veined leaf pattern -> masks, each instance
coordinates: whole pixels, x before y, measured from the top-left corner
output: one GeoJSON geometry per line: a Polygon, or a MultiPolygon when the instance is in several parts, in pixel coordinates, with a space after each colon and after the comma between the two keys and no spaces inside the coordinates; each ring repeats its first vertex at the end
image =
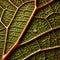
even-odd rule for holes
{"type": "Polygon", "coordinates": [[[59,52],[60,48],[60,1],[58,0],[1,0],[0,3],[0,44],[1,42],[0,47],[0,59],[3,60],[59,60],[60,58],[60,50],[59,52]]]}

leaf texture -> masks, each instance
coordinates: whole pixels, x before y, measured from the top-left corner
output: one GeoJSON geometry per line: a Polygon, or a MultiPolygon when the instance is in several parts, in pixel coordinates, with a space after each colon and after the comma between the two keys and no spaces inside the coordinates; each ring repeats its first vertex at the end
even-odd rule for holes
{"type": "Polygon", "coordinates": [[[58,0],[1,0],[0,3],[0,59],[3,60],[60,60],[60,1],[58,0]]]}
{"type": "Polygon", "coordinates": [[[0,56],[1,56],[3,49],[4,44],[5,34],[6,33],[5,30],[4,26],[0,23],[0,56]]]}
{"type": "Polygon", "coordinates": [[[25,4],[20,7],[20,6],[18,11],[15,17],[14,20],[12,23],[9,29],[9,34],[8,33],[7,50],[6,51],[8,51],[14,43],[14,44],[23,30],[28,20],[28,21],[31,14],[34,6],[34,4],[33,1],[26,2],[25,4]],[[30,6],[31,5],[31,6],[30,6]],[[30,8],[29,8],[30,7],[30,8]]]}
{"type": "MultiPolygon", "coordinates": [[[[49,50],[48,49],[45,51],[43,49],[47,48],[54,47],[54,46],[60,46],[60,42],[59,41],[60,40],[60,29],[57,30],[55,31],[52,31],[52,32],[48,33],[34,40],[34,41],[31,41],[31,42],[21,45],[19,48],[17,48],[17,50],[14,51],[8,60],[10,59],[10,60],[19,60],[20,59],[20,60],[23,60],[23,57],[25,59],[25,57],[29,56],[30,54],[34,56],[29,57],[27,60],[34,60],[34,59],[39,60],[40,59],[40,60],[45,60],[46,57],[46,60],[50,60],[50,55],[47,54],[51,52],[51,54],[53,54],[56,53],[57,54],[56,59],[56,60],[58,55],[60,55],[60,51],[58,51],[59,49],[56,49],[56,52],[55,52],[54,48],[53,50],[49,50]],[[43,50],[43,51],[41,51],[41,55],[40,55],[41,57],[39,57],[40,52],[36,54],[38,56],[34,57],[35,56],[35,54],[33,55],[33,53],[37,51],[43,50]],[[45,56],[45,53],[47,56],[45,56]],[[43,54],[43,57],[42,54],[43,54]],[[59,33],[57,34],[57,33],[59,33]],[[47,52],[49,52],[47,53],[47,52]],[[49,56],[49,58],[48,57],[49,56]],[[58,54],[57,54],[58,53],[58,54]],[[16,56],[16,57],[15,57],[16,56]]],[[[55,55],[52,56],[52,60],[54,60],[55,57],[54,57],[55,55]]]]}

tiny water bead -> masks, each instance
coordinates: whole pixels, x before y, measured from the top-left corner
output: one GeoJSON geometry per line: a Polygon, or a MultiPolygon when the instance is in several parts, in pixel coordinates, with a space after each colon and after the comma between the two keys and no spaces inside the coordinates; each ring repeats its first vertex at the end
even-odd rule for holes
{"type": "Polygon", "coordinates": [[[33,32],[36,33],[37,31],[37,29],[33,29],[33,32]]]}

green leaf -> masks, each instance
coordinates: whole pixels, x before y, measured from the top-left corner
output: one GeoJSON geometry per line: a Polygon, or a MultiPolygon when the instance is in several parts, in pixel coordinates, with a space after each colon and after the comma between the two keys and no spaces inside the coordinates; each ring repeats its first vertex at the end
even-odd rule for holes
{"type": "Polygon", "coordinates": [[[52,0],[44,0],[40,1],[42,0],[37,0],[37,6],[40,6],[45,4],[50,1],[52,0]]]}
{"type": "Polygon", "coordinates": [[[58,51],[60,49],[46,50],[44,51],[43,49],[45,49],[45,48],[54,47],[54,46],[60,46],[59,38],[60,39],[59,35],[60,36],[60,29],[53,31],[53,32],[48,33],[34,40],[34,41],[31,41],[31,42],[27,43],[19,47],[19,48],[16,49],[11,55],[11,56],[8,58],[8,60],[19,60],[20,59],[20,60],[23,60],[23,58],[27,57],[28,56],[34,53],[37,51],[38,53],[35,54],[28,58],[27,60],[33,60],[35,58],[36,60],[42,59],[42,60],[45,60],[45,57],[47,60],[50,59],[50,58],[53,60],[54,60],[55,57],[55,55],[52,56],[52,59],[51,56],[50,56],[51,54],[57,54],[57,57],[56,57],[57,60],[58,55],[60,55],[60,51],[58,51]],[[42,50],[41,52],[38,52],[39,49],[42,50]],[[50,55],[47,54],[51,52],[51,54],[50,55]],[[39,54],[40,56],[37,56],[39,54]],[[55,50],[53,51],[53,50],[55,50]],[[55,52],[55,51],[57,51],[55,52]],[[49,52],[47,53],[47,52],[49,52]],[[40,56],[42,56],[40,57],[40,56]],[[49,56],[49,58],[48,57],[49,56]],[[58,33],[59,32],[59,33],[58,33]],[[58,33],[58,34],[57,33],[58,33]],[[43,53],[44,52],[44,53],[43,53]],[[41,54],[41,55],[40,55],[41,54]],[[46,55],[47,55],[47,56],[46,55]],[[33,57],[32,57],[33,56],[33,57]],[[35,56],[35,57],[34,56],[35,56]]]}
{"type": "Polygon", "coordinates": [[[60,1],[58,0],[41,0],[43,1],[39,0],[1,0],[0,3],[0,58],[1,60],[5,60],[7,59],[8,60],[59,60],[60,58],[60,1]],[[3,58],[5,57],[7,58],[5,59],[1,59],[3,58]]]}
{"type": "Polygon", "coordinates": [[[31,2],[26,2],[25,4],[20,7],[19,8],[19,9],[14,19],[14,20],[11,25],[9,29],[8,39],[7,43],[7,47],[6,51],[8,51],[13,45],[17,40],[24,28],[27,22],[28,21],[33,9],[34,5],[33,1],[29,1],[31,2]],[[30,5],[31,5],[31,6],[30,7],[30,5]]]}
{"type": "Polygon", "coordinates": [[[6,34],[4,26],[0,23],[0,57],[2,54],[4,44],[5,34],[6,34]]]}

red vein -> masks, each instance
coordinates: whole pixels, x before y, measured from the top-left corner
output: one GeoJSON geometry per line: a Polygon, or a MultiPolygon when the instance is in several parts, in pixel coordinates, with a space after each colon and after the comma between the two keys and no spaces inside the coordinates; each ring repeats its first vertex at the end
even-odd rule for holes
{"type": "MultiPolygon", "coordinates": [[[[7,58],[12,52],[13,51],[16,49],[20,40],[20,39],[24,33],[28,25],[33,17],[34,14],[36,10],[35,7],[26,25],[24,29],[23,30],[23,31],[19,37],[17,41],[8,52],[4,55],[3,56],[3,60],[6,60],[7,58]]],[[[7,26],[9,27],[13,20],[18,10],[17,9],[9,25],[7,26]]],[[[20,9],[20,6],[19,7],[20,9]]]]}
{"type": "MultiPolygon", "coordinates": [[[[3,58],[4,60],[7,59],[7,58],[12,52],[13,51],[17,48],[19,41],[19,40],[23,34],[23,32],[22,33],[15,44],[13,46],[4,56],[3,58]]],[[[29,23],[32,16],[31,16],[26,26],[27,28],[28,23],[29,23]]],[[[24,28],[24,30],[23,30],[24,32],[26,28],[24,28]]],[[[35,10],[34,8],[33,13],[35,10]]]]}
{"type": "Polygon", "coordinates": [[[2,25],[6,28],[6,25],[1,21],[0,21],[2,25]]]}
{"type": "Polygon", "coordinates": [[[53,46],[55,47],[43,48],[45,49],[40,49],[32,53],[23,59],[24,60],[25,60],[39,52],[48,51],[46,50],[51,50],[55,49],[60,48],[60,46],[53,46]]]}
{"type": "MultiPolygon", "coordinates": [[[[19,43],[19,42],[26,30],[26,29],[28,26],[33,17],[34,13],[35,15],[36,9],[35,7],[27,23],[19,37],[18,36],[17,43],[19,43]]],[[[19,8],[26,3],[28,3],[30,1],[28,1],[24,3],[20,6],[19,7],[19,8]]],[[[31,0],[30,3],[31,2],[32,2],[31,0]]]]}
{"type": "Polygon", "coordinates": [[[9,0],[7,1],[16,8],[19,8],[9,0]]]}
{"type": "Polygon", "coordinates": [[[26,29],[28,26],[33,17],[34,13],[35,13],[36,9],[34,9],[32,14],[29,19],[25,27],[20,35],[18,39],[19,42],[22,36],[26,30],[26,29]]]}
{"type": "MultiPolygon", "coordinates": [[[[3,52],[2,57],[4,55],[6,50],[6,46],[8,34],[8,28],[6,26],[6,34],[4,42],[4,44],[3,52]]],[[[3,60],[3,59],[2,58],[2,60],[3,60]]]]}
{"type": "Polygon", "coordinates": [[[35,0],[35,8],[37,8],[37,0],[35,0]]]}
{"type": "Polygon", "coordinates": [[[60,26],[53,28],[46,31],[40,34],[29,40],[25,42],[18,45],[18,47],[22,45],[27,44],[30,42],[31,42],[39,37],[40,37],[50,32],[60,28],[60,26]]]}
{"type": "Polygon", "coordinates": [[[34,15],[37,10],[42,8],[52,3],[54,0],[52,0],[49,2],[41,6],[36,8],[36,4],[37,0],[33,0],[35,1],[35,9],[34,9],[32,14],[29,19],[29,20],[26,25],[24,29],[23,30],[23,31],[19,37],[17,41],[19,40],[19,42],[25,32],[28,26],[34,15]]]}
{"type": "Polygon", "coordinates": [[[38,10],[45,7],[46,6],[47,6],[54,2],[54,0],[50,0],[52,1],[48,2],[45,4],[41,6],[37,7],[37,11],[38,10]]]}
{"type": "MultiPolygon", "coordinates": [[[[34,0],[35,1],[35,7],[32,13],[32,15],[30,17],[24,29],[23,29],[23,31],[19,37],[16,43],[13,46],[5,55],[3,55],[3,60],[6,60],[7,58],[12,53],[12,51],[14,51],[14,49],[15,49],[20,46],[19,45],[21,46],[22,44],[18,44],[26,30],[31,20],[32,20],[33,16],[37,10],[41,9],[42,8],[52,3],[54,0],[52,0],[50,2],[48,2],[45,4],[39,7],[37,7],[37,0],[34,0]],[[37,7],[37,8],[36,7],[37,7]]],[[[51,29],[33,38],[32,41],[40,36],[41,36],[49,32],[54,30],[60,28],[60,26],[55,28],[51,29]]],[[[9,23],[8,28],[10,26],[17,12],[19,10],[17,9],[17,10],[14,15],[10,23],[9,23]]],[[[10,3],[14,6],[13,3],[9,0],[10,3]]],[[[29,43],[30,41],[27,42],[26,44],[29,43]]],[[[19,7],[18,7],[19,8],[19,7]]]]}
{"type": "Polygon", "coordinates": [[[4,14],[6,9],[3,9],[3,11],[1,15],[1,20],[3,16],[3,14],[4,14]]]}
{"type": "Polygon", "coordinates": [[[14,15],[13,16],[13,17],[10,22],[8,26],[8,28],[9,28],[13,21],[18,11],[18,8],[17,8],[14,15]]]}

